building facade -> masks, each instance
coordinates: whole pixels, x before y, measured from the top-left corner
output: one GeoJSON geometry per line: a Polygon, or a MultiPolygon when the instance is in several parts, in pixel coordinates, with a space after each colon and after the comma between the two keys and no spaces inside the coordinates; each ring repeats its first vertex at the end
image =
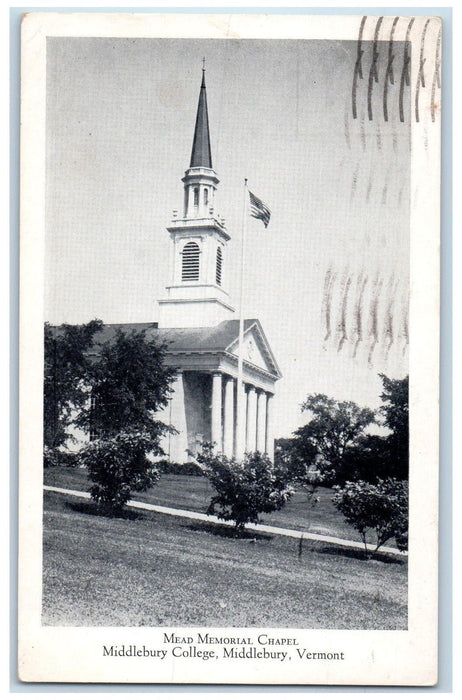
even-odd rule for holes
{"type": "Polygon", "coordinates": [[[195,457],[203,442],[213,442],[218,450],[228,456],[241,458],[245,452],[264,451],[273,459],[272,403],[276,383],[282,376],[258,318],[245,320],[242,353],[242,382],[238,382],[239,323],[225,287],[226,251],[230,238],[223,220],[216,214],[215,197],[219,181],[212,164],[205,79],[203,70],[190,164],[182,179],[184,191],[181,215],[176,210],[168,230],[171,241],[170,277],[165,297],[159,300],[159,319],[157,323],[109,324],[95,337],[96,344],[109,340],[118,328],[125,331],[144,330],[147,338],[157,339],[166,346],[166,363],[177,370],[173,391],[167,407],[157,415],[159,419],[175,428],[177,432],[165,437],[162,446],[170,461],[183,463],[195,457]]]}

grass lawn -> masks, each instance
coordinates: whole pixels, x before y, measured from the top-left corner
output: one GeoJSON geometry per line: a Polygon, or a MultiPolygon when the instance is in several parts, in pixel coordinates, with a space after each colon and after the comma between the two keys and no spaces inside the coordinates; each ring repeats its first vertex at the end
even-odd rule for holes
{"type": "MultiPolygon", "coordinates": [[[[92,503],[60,494],[44,493],[44,545],[43,624],[52,625],[93,626],[243,626],[350,629],[405,629],[407,625],[407,564],[403,557],[382,557],[375,561],[363,559],[361,552],[306,541],[302,556],[298,557],[298,540],[278,536],[262,536],[237,539],[230,536],[231,529],[154,513],[129,511],[124,518],[108,518],[97,514],[92,503]]],[[[167,483],[176,483],[177,497],[170,505],[193,508],[200,500],[198,490],[180,493],[178,479],[164,477],[167,483]]],[[[73,470],[73,478],[63,483],[47,469],[45,482],[77,489],[85,488],[81,472],[73,470]]],[[[157,496],[167,491],[166,486],[156,489],[157,496]]]]}
{"type": "MultiPolygon", "coordinates": [[[[337,537],[361,542],[358,532],[344,521],[343,517],[332,504],[332,489],[319,489],[320,501],[311,512],[311,520],[306,494],[302,491],[298,491],[286,505],[279,511],[261,516],[261,522],[275,526],[337,537]]],[[[205,513],[214,492],[206,477],[163,474],[156,486],[144,493],[133,493],[133,499],[149,503],[205,513]]],[[[90,485],[85,470],[77,468],[59,469],[45,469],[44,484],[79,490],[89,491],[90,485]]],[[[394,547],[394,541],[389,541],[389,545],[394,547]]]]}

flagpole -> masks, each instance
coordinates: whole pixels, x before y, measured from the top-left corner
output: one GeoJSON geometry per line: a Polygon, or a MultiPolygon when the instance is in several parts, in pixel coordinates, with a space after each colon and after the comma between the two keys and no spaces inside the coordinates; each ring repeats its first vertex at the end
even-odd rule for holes
{"type": "Polygon", "coordinates": [[[244,179],[244,193],[242,221],[241,260],[240,294],[239,313],[239,333],[238,356],[237,400],[236,441],[236,455],[237,459],[243,459],[245,451],[245,410],[243,376],[243,349],[244,327],[244,284],[245,262],[246,225],[247,221],[247,201],[248,197],[247,178],[244,179]]]}

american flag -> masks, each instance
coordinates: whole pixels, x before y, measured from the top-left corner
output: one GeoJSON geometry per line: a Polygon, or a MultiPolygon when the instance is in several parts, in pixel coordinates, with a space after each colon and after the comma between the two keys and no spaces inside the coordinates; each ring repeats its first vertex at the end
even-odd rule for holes
{"type": "Polygon", "coordinates": [[[253,217],[262,220],[266,229],[271,218],[271,213],[267,205],[265,204],[249,190],[250,201],[251,215],[253,217]]]}

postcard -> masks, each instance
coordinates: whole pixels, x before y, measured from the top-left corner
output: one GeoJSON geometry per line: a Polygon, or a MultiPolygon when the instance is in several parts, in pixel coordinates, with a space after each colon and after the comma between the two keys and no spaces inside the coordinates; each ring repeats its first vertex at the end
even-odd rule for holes
{"type": "Polygon", "coordinates": [[[21,45],[20,406],[18,678],[24,682],[429,686],[437,683],[440,128],[442,20],[433,16],[362,15],[37,12],[23,15],[21,45]]]}

